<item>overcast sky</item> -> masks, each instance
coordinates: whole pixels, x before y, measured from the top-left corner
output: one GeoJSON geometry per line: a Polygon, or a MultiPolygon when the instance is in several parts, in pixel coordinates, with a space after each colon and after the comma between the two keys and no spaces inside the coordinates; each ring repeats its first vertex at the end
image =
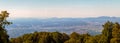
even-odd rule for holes
{"type": "Polygon", "coordinates": [[[44,18],[57,17],[63,18],[61,17],[71,17],[75,18],[78,17],[76,18],[80,17],[84,18],[87,17],[91,17],[106,16],[113,16],[120,17],[120,1],[118,0],[0,0],[0,10],[6,10],[10,13],[10,17],[12,18],[16,17],[21,18],[21,17],[28,18],[42,18],[40,17],[44,18]]]}

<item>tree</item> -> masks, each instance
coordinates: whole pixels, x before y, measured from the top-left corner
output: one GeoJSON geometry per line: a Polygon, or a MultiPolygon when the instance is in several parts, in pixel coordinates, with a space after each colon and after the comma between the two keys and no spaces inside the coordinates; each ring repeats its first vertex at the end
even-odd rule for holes
{"type": "Polygon", "coordinates": [[[79,39],[80,35],[78,33],[74,32],[70,35],[70,38],[75,39],[79,39]]]}
{"type": "Polygon", "coordinates": [[[70,39],[64,42],[67,43],[85,43],[88,38],[89,40],[90,35],[88,33],[86,34],[81,34],[81,35],[75,32],[74,32],[70,35],[70,39]]]}
{"type": "Polygon", "coordinates": [[[70,35],[70,39],[63,43],[80,43],[80,35],[78,33],[74,32],[70,35]]]}
{"type": "Polygon", "coordinates": [[[120,38],[120,27],[119,23],[116,22],[113,26],[112,35],[113,38],[120,38]]]}
{"type": "Polygon", "coordinates": [[[6,18],[10,15],[9,14],[7,11],[2,11],[0,15],[0,43],[9,43],[9,36],[7,35],[7,31],[5,30],[5,26],[8,25],[12,24],[10,23],[12,22],[8,22],[6,18]]]}
{"type": "Polygon", "coordinates": [[[70,39],[63,43],[81,43],[77,40],[72,38],[70,39]]]}
{"type": "Polygon", "coordinates": [[[63,35],[62,38],[63,42],[66,42],[64,41],[71,39],[68,37],[70,36],[65,33],[61,34],[63,35]]]}
{"type": "Polygon", "coordinates": [[[55,42],[56,43],[65,43],[62,41],[64,41],[62,37],[64,36],[60,33],[58,32],[53,32],[52,35],[52,37],[55,42]]]}
{"type": "Polygon", "coordinates": [[[120,43],[120,24],[116,22],[113,26],[112,35],[113,38],[111,39],[111,43],[120,43]]]}
{"type": "Polygon", "coordinates": [[[87,39],[85,43],[99,43],[95,40],[98,40],[94,38],[96,37],[89,37],[89,39],[87,39]]]}
{"type": "Polygon", "coordinates": [[[101,38],[99,42],[103,41],[102,42],[104,41],[106,43],[110,43],[110,39],[112,38],[112,35],[113,23],[108,21],[109,22],[106,22],[103,26],[104,29],[103,29],[101,38]],[[105,37],[106,40],[104,40],[105,37]]]}
{"type": "Polygon", "coordinates": [[[99,40],[98,43],[108,43],[108,38],[106,36],[102,35],[99,40]]]}

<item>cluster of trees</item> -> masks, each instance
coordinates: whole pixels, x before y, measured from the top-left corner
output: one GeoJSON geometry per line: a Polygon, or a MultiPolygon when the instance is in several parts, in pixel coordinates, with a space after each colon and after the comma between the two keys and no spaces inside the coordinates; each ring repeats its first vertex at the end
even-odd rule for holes
{"type": "Polygon", "coordinates": [[[88,33],[84,34],[79,34],[75,32],[71,33],[73,34],[68,35],[64,33],[54,32],[36,32],[28,34],[23,34],[25,35],[15,38],[11,38],[10,40],[8,34],[7,36],[7,31],[5,30],[5,26],[11,24],[11,22],[9,22],[5,19],[8,17],[9,13],[6,12],[8,11],[2,11],[0,14],[0,43],[120,43],[120,24],[116,22],[116,23],[109,22],[109,21],[104,24],[103,27],[104,28],[102,32],[103,33],[95,36],[92,36],[89,34],[88,33]]]}
{"type": "Polygon", "coordinates": [[[63,33],[64,34],[62,34],[58,32],[51,32],[53,33],[49,32],[35,32],[32,34],[26,34],[22,36],[17,38],[13,38],[9,41],[11,41],[11,43],[63,43],[70,38],[69,37],[68,35],[63,33]]]}

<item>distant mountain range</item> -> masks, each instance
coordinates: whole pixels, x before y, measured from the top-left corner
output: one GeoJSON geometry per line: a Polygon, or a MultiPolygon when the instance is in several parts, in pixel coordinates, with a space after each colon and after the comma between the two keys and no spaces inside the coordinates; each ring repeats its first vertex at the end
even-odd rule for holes
{"type": "Polygon", "coordinates": [[[43,19],[39,18],[23,18],[9,19],[9,21],[13,22],[13,24],[9,26],[6,27],[7,30],[9,35],[11,36],[9,37],[13,37],[12,38],[20,36],[27,33],[31,33],[37,31],[41,32],[39,31],[45,31],[54,32],[52,31],[64,32],[68,34],[69,34],[73,32],[77,32],[81,34],[84,33],[90,33],[92,35],[100,34],[100,33],[102,29],[102,24],[103,24],[108,21],[117,22],[119,22],[120,24],[120,17],[112,17],[102,16],[100,17],[95,17],[91,18],[93,17],[89,18],[47,18],[43,19]]]}

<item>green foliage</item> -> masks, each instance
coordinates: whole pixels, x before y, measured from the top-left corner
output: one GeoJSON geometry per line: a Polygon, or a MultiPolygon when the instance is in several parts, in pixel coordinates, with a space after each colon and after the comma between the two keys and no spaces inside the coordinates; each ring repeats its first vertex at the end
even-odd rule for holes
{"type": "Polygon", "coordinates": [[[66,43],[84,43],[88,40],[86,39],[89,39],[89,37],[92,37],[88,34],[81,34],[81,35],[75,32],[74,32],[70,35],[70,39],[65,42],[66,43]]]}
{"type": "Polygon", "coordinates": [[[99,43],[95,40],[98,40],[94,37],[88,37],[90,38],[86,39],[85,43],[99,43]]]}
{"type": "Polygon", "coordinates": [[[67,41],[63,43],[80,43],[80,41],[75,39],[71,39],[73,38],[70,39],[67,41]]]}
{"type": "Polygon", "coordinates": [[[52,35],[52,37],[56,43],[63,43],[62,35],[63,36],[61,33],[57,32],[53,32],[52,35]]]}
{"type": "Polygon", "coordinates": [[[78,33],[74,32],[70,35],[70,38],[75,39],[79,39],[80,35],[78,33]]]}
{"type": "Polygon", "coordinates": [[[99,40],[98,43],[108,43],[108,38],[106,36],[102,35],[99,40]]]}
{"type": "Polygon", "coordinates": [[[116,23],[112,26],[114,27],[112,31],[112,36],[115,38],[120,38],[120,25],[117,23],[116,23]]]}
{"type": "Polygon", "coordinates": [[[10,14],[6,11],[2,11],[0,14],[0,43],[9,43],[9,36],[7,35],[7,31],[5,30],[5,26],[8,25],[12,24],[10,23],[12,22],[8,22],[6,19],[9,15],[10,14]]]}
{"type": "Polygon", "coordinates": [[[35,33],[26,34],[22,36],[17,38],[13,38],[11,39],[11,43],[19,43],[17,42],[22,43],[63,43],[70,38],[69,37],[68,35],[64,33],[65,34],[62,34],[58,32],[51,32],[53,33],[49,32],[33,32],[35,33]],[[19,41],[19,39],[20,39],[20,40],[19,41]]]}
{"type": "Polygon", "coordinates": [[[113,38],[111,39],[111,43],[120,43],[120,24],[116,22],[113,26],[112,35],[113,38]]]}
{"type": "Polygon", "coordinates": [[[110,43],[110,39],[112,38],[112,35],[113,23],[108,21],[109,22],[106,22],[103,26],[104,29],[103,29],[101,38],[99,42],[99,43],[103,42],[101,43],[110,43]]]}
{"type": "Polygon", "coordinates": [[[120,43],[120,38],[112,38],[111,41],[111,43],[120,43]]]}
{"type": "Polygon", "coordinates": [[[70,39],[63,43],[80,43],[80,35],[78,33],[74,32],[70,35],[70,39]]]}

